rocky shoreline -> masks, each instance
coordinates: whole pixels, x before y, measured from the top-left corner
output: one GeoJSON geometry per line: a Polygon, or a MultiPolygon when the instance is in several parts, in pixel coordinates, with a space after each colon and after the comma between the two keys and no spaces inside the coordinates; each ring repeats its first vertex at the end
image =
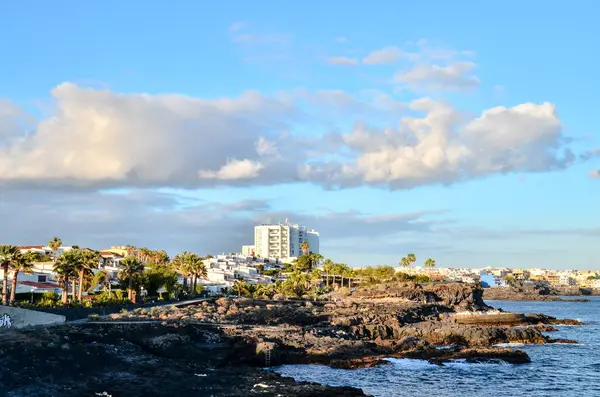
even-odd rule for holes
{"type": "Polygon", "coordinates": [[[48,328],[12,330],[2,335],[11,342],[0,345],[0,388],[9,396],[79,396],[108,394],[114,396],[161,396],[174,395],[241,396],[256,393],[267,396],[363,396],[363,391],[355,388],[339,388],[295,381],[264,370],[265,366],[288,364],[318,364],[341,368],[354,368],[385,365],[390,357],[422,359],[439,365],[458,359],[474,362],[507,362],[513,364],[525,364],[531,361],[524,351],[494,347],[502,343],[567,343],[575,341],[555,340],[541,333],[554,331],[553,324],[581,324],[573,320],[561,320],[541,315],[516,315],[496,310],[483,303],[481,288],[457,284],[427,285],[397,284],[357,290],[352,296],[331,302],[291,301],[268,301],[249,299],[220,299],[179,308],[170,306],[136,310],[81,324],[70,324],[48,328]]]}
{"type": "MultiPolygon", "coordinates": [[[[514,287],[492,287],[484,289],[483,297],[487,300],[501,300],[524,301],[551,301],[574,302],[589,302],[589,299],[585,298],[570,298],[566,299],[561,297],[559,291],[548,289],[522,288],[514,287]]],[[[563,295],[574,296],[584,296],[581,294],[574,295],[571,291],[571,293],[566,293],[563,295]]]]}

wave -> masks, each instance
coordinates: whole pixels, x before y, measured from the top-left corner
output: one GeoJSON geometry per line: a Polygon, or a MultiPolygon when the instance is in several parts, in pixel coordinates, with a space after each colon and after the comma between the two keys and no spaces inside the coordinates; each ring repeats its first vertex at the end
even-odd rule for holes
{"type": "Polygon", "coordinates": [[[470,367],[506,365],[510,365],[510,364],[500,360],[492,360],[484,362],[470,362],[465,359],[457,359],[446,362],[441,366],[437,364],[432,364],[425,360],[405,358],[387,358],[386,361],[390,362],[395,367],[399,369],[413,371],[435,370],[436,369],[443,368],[466,369],[470,367]]]}
{"type": "Polygon", "coordinates": [[[522,343],[511,342],[509,343],[501,343],[493,345],[495,347],[521,347],[526,346],[522,343]]]}
{"type": "Polygon", "coordinates": [[[438,367],[438,365],[429,363],[428,361],[418,359],[402,358],[387,358],[386,361],[390,362],[395,366],[403,369],[416,370],[421,370],[432,369],[438,367]]]}

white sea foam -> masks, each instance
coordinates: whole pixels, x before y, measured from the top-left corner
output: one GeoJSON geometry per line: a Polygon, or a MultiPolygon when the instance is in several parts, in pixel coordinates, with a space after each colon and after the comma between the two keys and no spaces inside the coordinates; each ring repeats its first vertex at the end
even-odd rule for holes
{"type": "Polygon", "coordinates": [[[404,358],[387,358],[386,360],[390,362],[395,366],[403,369],[414,370],[421,370],[432,369],[438,365],[432,364],[425,360],[404,358]]]}

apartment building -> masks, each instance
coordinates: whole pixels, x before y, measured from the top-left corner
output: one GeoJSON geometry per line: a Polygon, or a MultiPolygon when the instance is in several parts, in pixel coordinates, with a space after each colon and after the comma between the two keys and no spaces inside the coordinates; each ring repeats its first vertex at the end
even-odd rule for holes
{"type": "Polygon", "coordinates": [[[255,226],[254,239],[254,251],[257,257],[268,258],[276,258],[285,261],[302,255],[301,244],[306,241],[309,245],[311,253],[319,253],[319,234],[316,230],[307,228],[296,224],[291,224],[286,221],[285,223],[273,224],[263,224],[255,226]]]}

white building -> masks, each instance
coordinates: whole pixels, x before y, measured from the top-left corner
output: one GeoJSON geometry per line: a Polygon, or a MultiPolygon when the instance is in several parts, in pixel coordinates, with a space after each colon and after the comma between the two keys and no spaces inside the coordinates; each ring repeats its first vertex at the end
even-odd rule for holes
{"type": "Polygon", "coordinates": [[[242,248],[241,252],[242,256],[250,257],[254,257],[255,255],[255,246],[253,245],[243,245],[242,248]]]}
{"type": "Polygon", "coordinates": [[[257,257],[282,259],[284,261],[302,255],[301,244],[306,241],[309,245],[311,253],[319,253],[319,234],[316,230],[307,228],[296,224],[289,224],[286,219],[286,223],[272,224],[263,224],[255,226],[254,241],[254,249],[257,257]]]}

